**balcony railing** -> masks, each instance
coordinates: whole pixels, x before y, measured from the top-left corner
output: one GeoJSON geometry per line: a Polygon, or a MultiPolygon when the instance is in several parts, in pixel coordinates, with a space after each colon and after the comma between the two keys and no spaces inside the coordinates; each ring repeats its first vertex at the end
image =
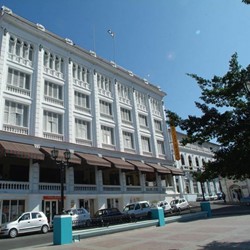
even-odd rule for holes
{"type": "Polygon", "coordinates": [[[28,128],[24,127],[20,127],[18,126],[7,124],[3,124],[3,131],[5,131],[18,134],[28,135],[28,128]]]}
{"type": "MultiPolygon", "coordinates": [[[[96,184],[74,184],[72,191],[68,190],[65,183],[64,190],[66,195],[70,193],[77,194],[82,194],[86,193],[91,194],[89,193],[96,194],[97,192],[104,193],[114,193],[118,194],[123,192],[130,193],[141,193],[145,192],[154,193],[164,192],[167,190],[172,190],[172,187],[166,188],[162,188],[155,186],[145,186],[145,190],[143,186],[136,186],[128,185],[123,188],[121,185],[102,185],[101,192],[96,184]]],[[[22,194],[23,193],[27,194],[32,192],[33,193],[54,194],[58,195],[59,193],[60,195],[61,187],[60,183],[38,183],[36,188],[32,191],[32,187],[29,182],[24,182],[10,181],[0,180],[0,193],[18,193],[22,194]]]]}
{"type": "Polygon", "coordinates": [[[0,187],[1,193],[12,193],[14,191],[24,193],[28,193],[30,187],[28,182],[17,182],[1,180],[0,183],[0,187]]]}
{"type": "Polygon", "coordinates": [[[96,192],[97,190],[97,186],[95,185],[91,185],[79,184],[75,184],[74,187],[74,191],[77,192],[96,192]]]}
{"type": "Polygon", "coordinates": [[[142,187],[140,186],[126,186],[126,191],[129,192],[140,192],[138,193],[142,192],[142,187]]]}

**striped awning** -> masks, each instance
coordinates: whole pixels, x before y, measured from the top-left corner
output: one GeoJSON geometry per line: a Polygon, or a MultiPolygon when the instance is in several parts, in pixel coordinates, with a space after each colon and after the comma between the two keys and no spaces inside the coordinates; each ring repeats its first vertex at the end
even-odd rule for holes
{"type": "Polygon", "coordinates": [[[105,160],[97,155],[81,153],[77,152],[75,152],[76,155],[81,158],[85,160],[87,164],[95,166],[107,167],[111,167],[111,163],[105,160]]]}
{"type": "Polygon", "coordinates": [[[142,172],[154,172],[154,168],[151,167],[141,162],[141,161],[128,160],[126,161],[132,164],[137,167],[138,170],[142,172]]]}
{"type": "MultiPolygon", "coordinates": [[[[75,164],[81,164],[81,159],[75,155],[71,153],[71,158],[70,156],[69,162],[75,164]]],[[[51,158],[51,152],[53,149],[54,148],[41,147],[40,150],[47,156],[45,157],[51,158]]],[[[57,160],[60,161],[65,161],[64,154],[65,150],[57,149],[58,151],[58,156],[57,160]]]]}
{"type": "Polygon", "coordinates": [[[166,167],[160,165],[156,163],[145,163],[148,165],[154,168],[158,173],[163,174],[171,174],[171,170],[166,167]]]}
{"type": "Polygon", "coordinates": [[[34,145],[18,143],[14,142],[6,141],[0,141],[0,157],[6,157],[6,156],[10,157],[14,157],[26,159],[31,159],[42,160],[44,159],[44,155],[43,153],[38,150],[40,149],[35,148],[34,145]]]}
{"type": "Polygon", "coordinates": [[[108,157],[104,157],[104,159],[114,164],[115,167],[120,169],[131,170],[135,170],[135,166],[132,164],[123,160],[120,158],[108,157]]]}
{"type": "Polygon", "coordinates": [[[171,169],[172,175],[177,175],[175,176],[180,175],[184,175],[184,174],[183,170],[180,169],[175,167],[169,166],[164,166],[167,167],[170,171],[171,169]]]}

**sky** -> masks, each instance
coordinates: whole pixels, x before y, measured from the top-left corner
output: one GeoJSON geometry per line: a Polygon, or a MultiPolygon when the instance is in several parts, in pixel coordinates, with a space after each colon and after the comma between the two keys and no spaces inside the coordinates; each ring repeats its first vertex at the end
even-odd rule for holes
{"type": "Polygon", "coordinates": [[[195,101],[199,101],[201,93],[196,81],[186,74],[193,73],[205,78],[210,79],[215,75],[223,76],[228,70],[230,57],[237,51],[239,64],[245,67],[250,64],[250,5],[243,4],[241,0],[0,0],[0,4],[10,8],[16,14],[34,23],[40,23],[48,30],[64,38],[69,38],[77,45],[87,50],[95,51],[98,56],[110,61],[114,61],[120,66],[131,71],[138,76],[161,88],[166,94],[164,100],[165,108],[177,113],[181,118],[186,118],[190,115],[200,115],[199,111],[195,105],[195,101]],[[108,29],[114,33],[114,38],[109,34],[108,29]]]}

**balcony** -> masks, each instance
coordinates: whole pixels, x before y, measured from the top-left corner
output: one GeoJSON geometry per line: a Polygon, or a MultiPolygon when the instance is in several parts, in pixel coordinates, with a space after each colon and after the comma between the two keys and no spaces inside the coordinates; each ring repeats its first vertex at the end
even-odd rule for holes
{"type": "Polygon", "coordinates": [[[28,135],[28,128],[24,127],[21,127],[13,125],[7,124],[3,124],[3,131],[14,133],[18,134],[27,135],[28,135]]]}
{"type": "Polygon", "coordinates": [[[8,84],[6,87],[7,91],[12,93],[16,93],[15,94],[24,96],[29,97],[31,96],[31,91],[26,89],[20,88],[16,86],[10,85],[8,84]]]}
{"type": "Polygon", "coordinates": [[[0,180],[0,187],[1,193],[14,193],[12,192],[21,193],[29,193],[30,191],[30,186],[28,182],[16,182],[10,181],[0,180]]]}
{"type": "Polygon", "coordinates": [[[29,59],[21,57],[22,56],[18,56],[14,54],[9,53],[8,56],[8,57],[10,60],[23,65],[29,67],[30,69],[33,65],[32,61],[29,60],[29,59]]]}

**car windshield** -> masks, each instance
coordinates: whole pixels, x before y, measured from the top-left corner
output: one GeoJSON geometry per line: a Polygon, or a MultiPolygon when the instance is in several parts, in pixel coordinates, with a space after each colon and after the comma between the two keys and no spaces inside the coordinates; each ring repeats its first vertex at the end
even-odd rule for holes
{"type": "Polygon", "coordinates": [[[133,204],[125,206],[126,207],[122,210],[125,211],[134,210],[135,205],[133,204]]]}
{"type": "Polygon", "coordinates": [[[174,204],[178,204],[179,200],[174,200],[170,203],[174,204]]]}

